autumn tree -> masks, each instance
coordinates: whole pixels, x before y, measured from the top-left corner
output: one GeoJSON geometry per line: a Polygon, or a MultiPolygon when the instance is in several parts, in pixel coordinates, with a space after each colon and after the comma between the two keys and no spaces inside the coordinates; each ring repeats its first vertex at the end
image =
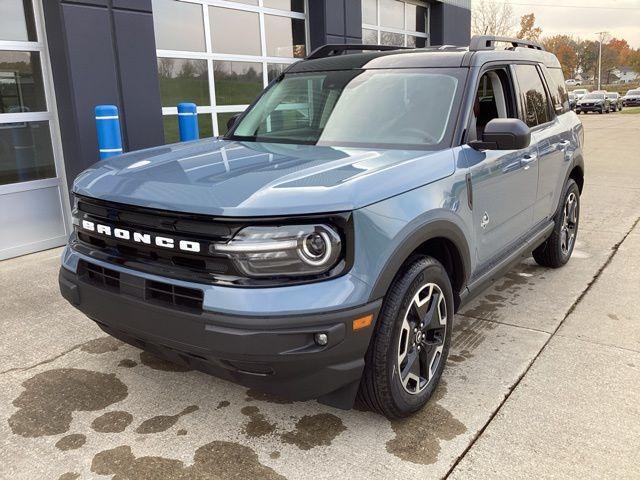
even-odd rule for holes
{"type": "Polygon", "coordinates": [[[535,26],[535,13],[530,13],[522,16],[520,20],[520,30],[517,35],[518,38],[526,40],[535,41],[539,41],[542,31],[540,27],[535,26]]]}
{"type": "Polygon", "coordinates": [[[472,11],[472,35],[479,35],[512,36],[514,32],[516,23],[511,5],[507,2],[496,2],[489,0],[474,0],[472,11]]]}
{"type": "Polygon", "coordinates": [[[563,73],[565,78],[573,78],[576,74],[579,66],[578,45],[574,39],[567,35],[555,35],[544,39],[543,40],[543,45],[545,49],[556,55],[562,67],[563,73]]]}

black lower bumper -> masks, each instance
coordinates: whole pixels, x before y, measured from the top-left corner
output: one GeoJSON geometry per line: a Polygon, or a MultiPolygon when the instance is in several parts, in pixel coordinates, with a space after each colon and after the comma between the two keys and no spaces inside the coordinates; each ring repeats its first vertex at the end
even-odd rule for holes
{"type": "Polygon", "coordinates": [[[94,321],[107,333],[125,342],[170,360],[261,391],[295,400],[318,398],[321,402],[341,408],[352,408],[364,365],[364,359],[381,301],[353,309],[323,314],[269,317],[234,316],[193,309],[182,309],[173,305],[166,306],[95,284],[83,276],[61,267],[59,278],[61,293],[68,301],[94,321]],[[373,325],[353,332],[352,320],[373,314],[373,325]],[[318,346],[314,340],[315,333],[327,333],[328,345],[318,346]]]}

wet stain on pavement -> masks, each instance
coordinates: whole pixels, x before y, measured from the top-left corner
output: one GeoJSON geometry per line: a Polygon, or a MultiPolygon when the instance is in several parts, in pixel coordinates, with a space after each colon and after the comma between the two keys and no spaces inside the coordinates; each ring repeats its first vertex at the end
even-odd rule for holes
{"type": "Polygon", "coordinates": [[[59,450],[65,451],[77,449],[83,446],[86,442],[86,436],[82,434],[71,434],[61,438],[55,445],[59,450]]]}
{"type": "Polygon", "coordinates": [[[610,313],[607,315],[610,319],[618,321],[619,319],[619,318],[616,314],[610,313]]]}
{"type": "Polygon", "coordinates": [[[77,480],[80,478],[80,474],[75,472],[65,472],[57,479],[60,480],[77,480]]]}
{"type": "Polygon", "coordinates": [[[122,359],[118,364],[119,367],[128,368],[132,368],[136,366],[137,366],[137,362],[131,359],[122,359]]]}
{"type": "Polygon", "coordinates": [[[167,430],[176,424],[180,417],[195,412],[200,408],[196,405],[192,405],[187,407],[176,415],[163,415],[155,416],[144,421],[135,429],[136,433],[145,434],[159,433],[167,430]]]}
{"type": "Polygon", "coordinates": [[[279,451],[274,451],[270,453],[269,456],[272,459],[276,459],[280,458],[281,455],[279,451]]]}
{"type": "Polygon", "coordinates": [[[462,350],[455,354],[449,354],[447,360],[449,362],[456,363],[461,363],[473,357],[473,355],[467,350],[462,350]]]}
{"type": "Polygon", "coordinates": [[[194,456],[193,464],[186,467],[182,461],[160,457],[135,457],[130,446],[122,446],[96,454],[92,460],[91,471],[100,475],[113,475],[112,480],[151,479],[170,480],[252,478],[268,480],[287,480],[270,468],[260,463],[257,455],[251,448],[235,443],[223,441],[214,441],[197,449],[194,456]]]}
{"type": "Polygon", "coordinates": [[[303,416],[296,424],[295,430],[283,433],[280,437],[284,443],[292,444],[303,450],[309,450],[318,446],[329,446],[336,437],[347,429],[340,418],[330,413],[322,413],[310,416],[303,416]]]}
{"type": "Polygon", "coordinates": [[[178,431],[177,429],[176,435],[181,436],[183,436],[187,434],[188,433],[186,429],[179,429],[178,431]]]}
{"type": "MultiPolygon", "coordinates": [[[[471,320],[461,328],[454,330],[452,341],[454,355],[462,356],[467,360],[473,357],[473,353],[486,339],[488,335],[492,335],[491,331],[497,328],[498,324],[481,320],[471,320]]],[[[454,363],[461,358],[454,357],[454,363]]]]}
{"type": "Polygon", "coordinates": [[[93,420],[91,427],[94,431],[102,433],[118,433],[122,432],[130,425],[133,420],[133,417],[130,413],[122,411],[113,411],[111,412],[107,412],[93,420]]]}
{"type": "Polygon", "coordinates": [[[293,404],[294,401],[257,390],[250,389],[246,392],[247,396],[246,401],[250,401],[254,400],[271,403],[284,405],[289,404],[293,404]]]}
{"type": "Polygon", "coordinates": [[[72,420],[72,411],[99,411],[126,398],[128,394],[127,386],[118,379],[115,375],[80,369],[55,369],[40,373],[22,383],[25,390],[12,403],[18,410],[7,420],[13,432],[26,438],[60,434],[68,431],[72,420]]]}
{"type": "Polygon", "coordinates": [[[187,372],[192,369],[184,365],[177,364],[164,359],[158,357],[149,352],[144,351],[140,353],[140,359],[142,363],[146,366],[155,370],[171,372],[187,372]]]}
{"type": "Polygon", "coordinates": [[[93,354],[101,354],[109,352],[114,352],[118,350],[124,343],[110,336],[106,336],[88,341],[81,346],[81,351],[93,354]]]}
{"type": "Polygon", "coordinates": [[[246,406],[241,409],[241,413],[249,418],[248,423],[243,428],[243,433],[250,438],[256,438],[275,433],[276,425],[268,422],[265,417],[256,406],[246,406]]]}
{"type": "Polygon", "coordinates": [[[225,400],[224,401],[220,401],[216,407],[216,411],[217,410],[228,407],[230,404],[230,402],[225,400]]]}
{"type": "Polygon", "coordinates": [[[446,393],[446,384],[441,382],[428,404],[420,411],[408,418],[391,422],[392,428],[396,435],[394,439],[387,441],[386,448],[388,452],[403,460],[418,464],[428,465],[436,462],[441,449],[440,444],[442,440],[450,441],[467,431],[466,426],[452,416],[450,412],[437,403],[446,393]]]}

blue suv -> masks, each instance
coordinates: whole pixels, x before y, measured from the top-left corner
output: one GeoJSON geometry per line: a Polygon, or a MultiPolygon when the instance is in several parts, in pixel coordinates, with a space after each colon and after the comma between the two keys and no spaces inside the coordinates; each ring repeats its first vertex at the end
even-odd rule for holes
{"type": "Polygon", "coordinates": [[[324,46],[280,75],[241,116],[232,119],[226,136],[153,148],[102,160],[74,180],[74,231],[63,254],[59,281],[63,296],[111,335],[162,357],[268,393],[300,400],[314,398],[333,406],[350,409],[356,399],[389,418],[404,417],[420,409],[431,396],[443,372],[451,343],[454,313],[516,263],[531,254],[539,264],[556,269],[569,261],[576,240],[584,175],[582,125],[571,109],[558,59],[533,42],[485,36],[473,38],[469,47],[402,49],[362,45],[324,46]]]}

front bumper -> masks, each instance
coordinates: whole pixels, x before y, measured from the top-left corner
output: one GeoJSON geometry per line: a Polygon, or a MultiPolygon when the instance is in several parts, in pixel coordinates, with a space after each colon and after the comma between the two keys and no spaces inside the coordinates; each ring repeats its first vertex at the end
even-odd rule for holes
{"type": "Polygon", "coordinates": [[[606,110],[604,105],[595,105],[591,106],[577,105],[575,109],[576,112],[598,112],[606,110]]]}
{"type": "Polygon", "coordinates": [[[359,306],[322,313],[307,313],[279,315],[239,315],[165,305],[147,300],[142,289],[139,294],[133,286],[143,284],[146,280],[135,272],[119,270],[119,287],[100,285],[79,270],[73,271],[63,266],[60,271],[59,280],[62,295],[77,308],[98,324],[104,331],[125,342],[173,361],[264,392],[296,400],[317,398],[322,402],[341,408],[348,408],[352,406],[364,366],[364,359],[382,300],[359,306]],[[373,325],[355,332],[352,327],[353,320],[368,315],[373,315],[373,325]],[[329,343],[325,346],[317,346],[313,338],[316,333],[327,333],[329,343]]]}
{"type": "Polygon", "coordinates": [[[628,100],[623,100],[623,106],[640,106],[640,99],[630,99],[628,100]]]}

